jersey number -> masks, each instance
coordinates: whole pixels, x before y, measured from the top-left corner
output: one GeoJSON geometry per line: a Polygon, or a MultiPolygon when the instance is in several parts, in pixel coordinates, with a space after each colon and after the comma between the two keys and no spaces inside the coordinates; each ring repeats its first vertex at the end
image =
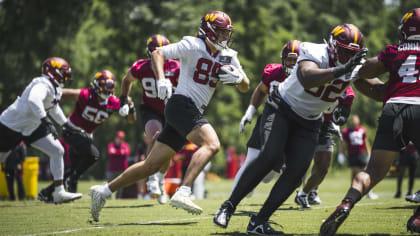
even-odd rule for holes
{"type": "Polygon", "coordinates": [[[87,105],[82,114],[82,117],[87,120],[94,123],[99,124],[103,123],[109,116],[107,112],[100,110],[99,110],[96,108],[88,106],[87,105]]]}
{"type": "Polygon", "coordinates": [[[402,82],[405,83],[414,83],[418,80],[419,76],[419,70],[416,70],[417,55],[409,55],[405,61],[401,66],[398,71],[399,76],[403,78],[402,82]]]}
{"type": "Polygon", "coordinates": [[[338,96],[340,96],[346,88],[349,83],[341,80],[333,80],[335,81],[331,84],[327,86],[324,85],[317,87],[309,89],[305,89],[306,92],[314,96],[315,97],[320,97],[321,100],[328,102],[335,102],[338,96]]]}
{"type": "Polygon", "coordinates": [[[218,76],[217,75],[217,71],[219,70],[220,64],[216,62],[213,65],[213,61],[204,58],[200,58],[197,63],[195,72],[194,73],[193,79],[196,83],[203,84],[209,84],[210,87],[216,87],[217,83],[218,76]]]}
{"type": "Polygon", "coordinates": [[[146,96],[150,98],[157,98],[156,80],[153,78],[143,78],[142,81],[142,86],[144,90],[146,96]]]}

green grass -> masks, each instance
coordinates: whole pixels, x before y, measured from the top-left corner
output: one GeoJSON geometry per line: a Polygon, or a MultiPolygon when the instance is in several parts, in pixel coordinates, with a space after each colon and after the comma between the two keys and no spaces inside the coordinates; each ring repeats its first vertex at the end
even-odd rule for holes
{"type": "MultiPolygon", "coordinates": [[[[101,219],[99,223],[91,223],[89,212],[90,200],[87,195],[89,186],[99,182],[80,182],[80,191],[85,194],[82,199],[72,203],[59,205],[45,204],[38,201],[14,202],[0,201],[0,235],[25,235],[29,234],[38,235],[47,235],[56,232],[81,235],[191,235],[240,235],[244,233],[249,220],[249,214],[259,210],[273,184],[261,184],[256,190],[252,198],[246,198],[239,206],[227,229],[222,229],[213,225],[212,216],[221,204],[228,196],[233,181],[226,180],[207,182],[210,198],[195,202],[205,210],[200,216],[193,216],[180,209],[175,209],[167,205],[160,205],[154,200],[108,200],[101,214],[101,219]]],[[[353,210],[350,216],[338,231],[339,234],[352,234],[356,235],[375,234],[383,234],[398,235],[407,234],[405,226],[406,222],[416,205],[408,203],[401,199],[394,199],[395,179],[387,178],[373,190],[381,197],[377,200],[363,199],[353,210]]],[[[274,228],[281,230],[288,234],[306,235],[311,234],[318,234],[320,225],[323,219],[327,217],[341,200],[350,185],[349,172],[332,172],[320,188],[320,196],[324,203],[308,211],[299,211],[293,201],[294,193],[275,213],[270,219],[279,225],[273,224],[274,228]]],[[[40,187],[45,186],[46,183],[40,183],[40,187]]],[[[414,190],[419,188],[418,183],[414,190]]]]}

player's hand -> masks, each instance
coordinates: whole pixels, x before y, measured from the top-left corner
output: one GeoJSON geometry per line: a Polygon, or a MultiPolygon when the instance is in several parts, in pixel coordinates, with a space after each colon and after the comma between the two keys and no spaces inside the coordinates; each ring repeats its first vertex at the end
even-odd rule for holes
{"type": "Polygon", "coordinates": [[[119,110],[119,115],[123,117],[124,117],[128,116],[129,112],[130,109],[128,104],[124,104],[126,105],[121,106],[119,110]]]}
{"type": "Polygon", "coordinates": [[[344,125],[346,123],[351,111],[351,109],[347,106],[343,104],[339,104],[334,110],[333,112],[332,121],[336,124],[340,126],[344,125]]]}
{"type": "Polygon", "coordinates": [[[343,153],[339,153],[337,157],[337,160],[340,165],[343,165],[345,163],[346,159],[345,155],[343,153]]]}
{"type": "MultiPolygon", "coordinates": [[[[334,68],[333,73],[334,73],[334,77],[338,78],[345,74],[346,74],[353,71],[355,68],[355,67],[364,63],[364,58],[366,55],[368,50],[367,48],[363,48],[358,52],[343,65],[340,65],[334,68]]],[[[354,78],[354,76],[350,76],[349,79],[352,78],[350,79],[354,78]]]]}
{"type": "Polygon", "coordinates": [[[254,105],[249,105],[249,106],[241,120],[239,127],[239,133],[243,133],[246,123],[251,123],[252,121],[252,119],[256,111],[256,109],[254,105]]]}
{"type": "Polygon", "coordinates": [[[84,130],[72,124],[72,123],[68,121],[62,126],[63,136],[67,137],[73,134],[83,134],[85,133],[84,130]]]}
{"type": "Polygon", "coordinates": [[[166,79],[161,79],[157,80],[157,86],[158,98],[162,100],[165,100],[165,98],[170,98],[172,94],[172,84],[170,80],[165,78],[166,79]]]}
{"type": "Polygon", "coordinates": [[[223,84],[238,84],[242,81],[243,77],[239,71],[240,70],[236,67],[232,65],[223,65],[225,66],[221,66],[220,69],[223,72],[218,75],[220,82],[221,80],[223,84]]]}

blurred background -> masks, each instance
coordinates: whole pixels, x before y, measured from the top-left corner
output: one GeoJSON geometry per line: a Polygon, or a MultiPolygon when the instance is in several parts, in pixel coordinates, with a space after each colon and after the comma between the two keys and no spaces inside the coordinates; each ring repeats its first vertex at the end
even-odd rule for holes
{"type": "MultiPolygon", "coordinates": [[[[354,23],[364,34],[365,45],[369,48],[369,58],[378,55],[385,45],[398,43],[397,27],[401,17],[407,11],[418,6],[418,0],[385,0],[356,1],[320,0],[316,1],[306,0],[275,1],[261,0],[241,0],[209,1],[187,0],[168,1],[156,0],[80,0],[64,1],[42,0],[0,0],[0,111],[12,103],[30,81],[41,73],[40,66],[44,59],[54,56],[63,57],[70,63],[73,73],[73,88],[89,87],[95,72],[105,69],[112,70],[118,82],[115,95],[120,96],[120,84],[121,80],[133,62],[140,58],[147,58],[145,47],[147,38],[156,33],[166,35],[171,42],[176,42],[186,35],[196,35],[201,18],[207,11],[220,10],[230,14],[235,30],[231,47],[239,52],[239,58],[251,82],[251,90],[245,94],[238,93],[233,87],[219,85],[205,116],[216,129],[222,144],[222,149],[212,161],[212,172],[223,174],[225,170],[228,148],[233,147],[237,153],[244,153],[252,127],[248,126],[245,134],[239,135],[238,130],[239,122],[248,105],[252,91],[260,81],[260,76],[266,63],[281,63],[280,53],[283,45],[288,41],[294,39],[322,43],[334,26],[344,23],[354,23]]],[[[85,177],[104,178],[106,166],[106,152],[108,143],[112,141],[117,130],[123,130],[126,134],[126,141],[130,144],[133,156],[136,146],[143,140],[143,130],[141,118],[132,126],[115,114],[95,132],[94,139],[102,154],[103,158],[91,168],[85,177]]],[[[382,105],[359,95],[356,90],[357,95],[351,112],[360,116],[363,125],[367,128],[369,138],[372,144],[377,121],[382,105]]],[[[130,94],[138,106],[141,97],[139,83],[130,94]]],[[[62,106],[66,116],[71,113],[74,103],[63,102],[62,106]]],[[[29,155],[37,155],[34,150],[28,149],[29,155]]]]}

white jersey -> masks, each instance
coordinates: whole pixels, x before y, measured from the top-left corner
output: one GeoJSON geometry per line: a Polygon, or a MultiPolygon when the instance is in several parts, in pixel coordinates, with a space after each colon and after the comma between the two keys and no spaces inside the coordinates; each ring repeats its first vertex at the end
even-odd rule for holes
{"type": "Polygon", "coordinates": [[[62,94],[62,90],[59,86],[55,88],[46,76],[42,75],[41,77],[34,78],[30,84],[25,89],[21,95],[0,115],[0,122],[4,125],[13,130],[20,133],[25,136],[29,136],[41,123],[40,119],[46,116],[48,112],[59,125],[63,125],[67,121],[58,103],[60,101],[62,94]]]}
{"type": "Polygon", "coordinates": [[[180,72],[178,84],[175,93],[191,98],[201,113],[205,110],[213,94],[219,79],[217,75],[220,65],[230,64],[236,66],[244,77],[246,77],[237,57],[237,52],[228,48],[211,55],[209,50],[203,40],[197,37],[185,36],[180,42],[157,48],[162,51],[166,59],[180,59],[180,72]]]}
{"type": "Polygon", "coordinates": [[[351,82],[344,81],[345,76],[352,76],[355,74],[349,73],[326,84],[321,86],[308,89],[304,89],[297,77],[297,71],[299,64],[299,62],[307,60],[315,63],[322,69],[326,69],[331,68],[328,53],[327,44],[317,44],[305,42],[300,45],[300,54],[297,63],[289,77],[282,83],[278,87],[281,97],[290,105],[292,110],[302,117],[309,120],[315,120],[321,118],[323,112],[331,107],[335,107],[337,99],[343,94],[351,82]]]}

